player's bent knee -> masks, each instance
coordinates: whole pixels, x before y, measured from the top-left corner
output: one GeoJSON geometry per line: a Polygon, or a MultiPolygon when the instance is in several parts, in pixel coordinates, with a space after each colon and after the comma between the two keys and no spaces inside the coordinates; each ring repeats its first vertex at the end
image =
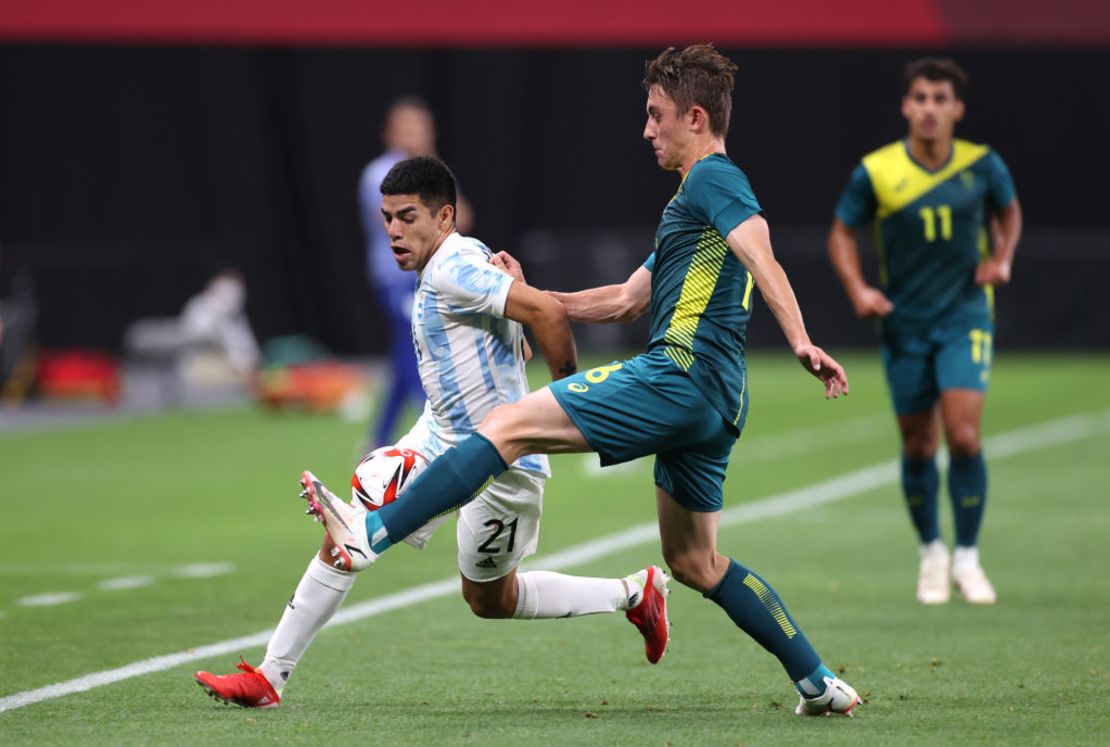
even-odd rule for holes
{"type": "Polygon", "coordinates": [[[705,557],[701,554],[681,553],[670,553],[664,552],[664,559],[674,580],[686,586],[703,592],[709,590],[719,581],[717,569],[712,557],[705,557]]]}
{"type": "Polygon", "coordinates": [[[515,611],[515,600],[510,600],[500,589],[485,588],[479,589],[463,588],[463,596],[475,616],[485,619],[506,619],[512,617],[515,611]]]}
{"type": "Polygon", "coordinates": [[[960,457],[969,457],[977,455],[980,450],[979,431],[974,425],[965,425],[950,429],[947,435],[948,448],[952,455],[960,457]]]}
{"type": "Polygon", "coordinates": [[[505,619],[512,616],[513,610],[506,610],[504,606],[498,602],[482,599],[468,599],[467,601],[473,614],[479,618],[488,619],[505,619]]]}
{"type": "Polygon", "coordinates": [[[935,448],[931,443],[923,441],[917,442],[912,442],[906,441],[903,448],[906,457],[916,461],[923,461],[932,458],[935,453],[935,448]]]}

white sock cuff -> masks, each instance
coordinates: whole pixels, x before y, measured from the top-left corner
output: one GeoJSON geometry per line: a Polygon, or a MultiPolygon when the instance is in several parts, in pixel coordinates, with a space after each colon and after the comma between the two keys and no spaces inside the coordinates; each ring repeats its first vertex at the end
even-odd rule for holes
{"type": "Polygon", "coordinates": [[[957,545],[954,549],[952,559],[954,566],[975,565],[979,565],[979,552],[977,546],[961,546],[957,545]]]}
{"type": "Polygon", "coordinates": [[[529,573],[517,573],[518,598],[516,608],[513,614],[513,619],[535,619],[538,611],[539,598],[537,586],[535,580],[529,577],[529,573]]]}
{"type": "Polygon", "coordinates": [[[306,571],[307,576],[324,586],[338,592],[345,592],[351,590],[357,574],[340,570],[329,565],[320,559],[316,554],[310,562],[306,571]]]}

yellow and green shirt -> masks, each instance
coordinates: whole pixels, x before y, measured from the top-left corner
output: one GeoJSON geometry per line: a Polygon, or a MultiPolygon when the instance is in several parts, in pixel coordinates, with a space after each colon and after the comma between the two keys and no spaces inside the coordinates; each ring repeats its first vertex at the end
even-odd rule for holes
{"type": "Polygon", "coordinates": [[[682,368],[728,422],[735,424],[740,415],[746,380],[744,356],[746,328],[751,312],[752,277],[724,241],[729,232],[748,218],[762,211],[743,172],[723,153],[715,153],[700,160],[687,173],[678,190],[664,210],[656,234],[655,251],[645,264],[652,274],[650,350],[660,348],[682,368]]]}
{"type": "Polygon", "coordinates": [[[935,170],[926,169],[912,158],[905,139],[889,144],[865,156],[853,172],[834,212],[850,228],[874,225],[882,288],[894,305],[894,311],[884,324],[921,324],[962,317],[990,316],[990,289],[976,285],[974,277],[977,264],[989,251],[986,228],[987,208],[993,214],[1008,206],[1015,197],[1014,183],[1003,160],[987,146],[956,139],[947,163],[935,170]]]}

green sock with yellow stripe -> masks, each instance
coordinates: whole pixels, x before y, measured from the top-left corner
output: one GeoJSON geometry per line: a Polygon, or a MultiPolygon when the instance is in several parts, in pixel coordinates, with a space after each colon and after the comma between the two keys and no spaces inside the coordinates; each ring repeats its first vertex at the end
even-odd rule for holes
{"type": "Polygon", "coordinates": [[[793,682],[797,683],[816,671],[823,663],[789,614],[775,590],[757,574],[731,559],[729,567],[721,581],[704,595],[724,609],[733,622],[768,651],[779,659],[793,682]]]}
{"type": "Polygon", "coordinates": [[[954,514],[956,533],[956,545],[962,547],[976,547],[985,508],[987,489],[987,471],[982,452],[973,456],[967,457],[952,456],[949,463],[948,476],[948,487],[954,514]]]}

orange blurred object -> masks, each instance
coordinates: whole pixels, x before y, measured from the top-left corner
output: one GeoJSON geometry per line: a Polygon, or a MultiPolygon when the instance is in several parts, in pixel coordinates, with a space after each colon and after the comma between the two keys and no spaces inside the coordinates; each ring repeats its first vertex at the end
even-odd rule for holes
{"type": "Polygon", "coordinates": [[[302,409],[314,411],[328,411],[336,409],[346,396],[360,387],[363,378],[350,366],[334,362],[321,362],[292,365],[260,372],[257,379],[256,394],[260,402],[275,409],[302,409]]]}

